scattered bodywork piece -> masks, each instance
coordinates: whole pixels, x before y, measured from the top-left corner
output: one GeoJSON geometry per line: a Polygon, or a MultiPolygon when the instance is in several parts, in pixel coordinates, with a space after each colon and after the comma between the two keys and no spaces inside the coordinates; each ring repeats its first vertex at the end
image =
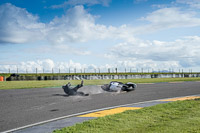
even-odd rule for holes
{"type": "Polygon", "coordinates": [[[135,89],[137,86],[135,83],[129,82],[125,84],[121,82],[115,81],[110,82],[109,84],[105,84],[102,86],[100,87],[105,91],[111,92],[115,92],[126,91],[127,92],[135,90],[135,89]]]}
{"type": "Polygon", "coordinates": [[[70,82],[67,84],[63,86],[62,87],[65,93],[69,96],[77,96],[75,95],[83,96],[87,96],[90,94],[86,94],[82,92],[80,92],[77,90],[83,86],[83,81],[82,79],[81,84],[76,85],[78,86],[72,87],[70,82]]]}

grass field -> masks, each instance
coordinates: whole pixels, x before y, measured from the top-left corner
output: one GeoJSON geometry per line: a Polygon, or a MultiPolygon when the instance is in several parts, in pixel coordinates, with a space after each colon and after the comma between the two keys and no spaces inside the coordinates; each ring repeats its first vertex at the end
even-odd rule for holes
{"type": "MultiPolygon", "coordinates": [[[[65,84],[69,82],[71,82],[72,85],[75,85],[80,83],[80,80],[49,80],[47,81],[14,81],[0,82],[0,89],[21,89],[36,88],[53,87],[60,87],[65,84]]],[[[84,80],[84,85],[100,85],[109,83],[111,81],[119,81],[124,83],[128,82],[141,83],[152,83],[165,82],[169,82],[186,81],[200,81],[200,78],[154,78],[150,79],[127,79],[109,80],[84,80]]]]}
{"type": "Polygon", "coordinates": [[[199,133],[200,131],[200,99],[197,99],[193,100],[179,101],[165,104],[161,104],[154,106],[150,107],[146,107],[142,109],[126,111],[122,113],[103,117],[84,122],[81,124],[77,124],[71,127],[65,128],[58,130],[54,131],[54,133],[110,133],[164,133],[199,133]]]}

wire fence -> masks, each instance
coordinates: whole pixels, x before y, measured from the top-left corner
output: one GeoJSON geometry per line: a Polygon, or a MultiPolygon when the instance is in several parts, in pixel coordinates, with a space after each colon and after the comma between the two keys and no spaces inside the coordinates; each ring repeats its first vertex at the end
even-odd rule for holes
{"type": "Polygon", "coordinates": [[[193,73],[193,70],[191,69],[175,69],[171,68],[167,69],[162,69],[144,68],[119,68],[114,68],[100,69],[102,68],[90,69],[85,68],[81,69],[73,68],[64,69],[58,68],[46,69],[45,71],[45,68],[41,69],[37,68],[33,69],[19,69],[21,68],[11,69],[10,68],[6,70],[0,70],[0,73],[26,73],[24,74],[33,73],[37,74],[40,73],[73,73],[187,73],[193,73]]]}

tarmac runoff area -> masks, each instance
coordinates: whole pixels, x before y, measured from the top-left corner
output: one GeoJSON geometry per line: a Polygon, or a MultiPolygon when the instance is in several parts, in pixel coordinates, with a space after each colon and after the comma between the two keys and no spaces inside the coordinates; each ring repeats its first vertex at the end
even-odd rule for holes
{"type": "Polygon", "coordinates": [[[68,127],[74,125],[74,124],[83,122],[88,120],[97,118],[98,117],[103,117],[107,115],[111,115],[113,114],[120,113],[127,110],[136,110],[145,107],[153,106],[158,104],[167,103],[180,100],[186,100],[200,98],[200,93],[199,95],[195,95],[180,97],[171,98],[155,100],[143,102],[136,103],[130,104],[122,105],[111,107],[95,110],[84,112],[67,116],[62,117],[55,119],[50,120],[30,125],[25,126],[20,128],[15,129],[4,132],[5,133],[9,132],[20,133],[43,133],[50,133],[55,130],[58,129],[60,129],[64,127],[68,127]]]}

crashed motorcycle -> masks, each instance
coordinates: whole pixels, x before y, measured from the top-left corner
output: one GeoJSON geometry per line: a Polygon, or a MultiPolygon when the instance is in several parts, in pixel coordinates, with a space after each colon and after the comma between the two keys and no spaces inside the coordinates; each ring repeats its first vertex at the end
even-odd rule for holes
{"type": "Polygon", "coordinates": [[[105,91],[111,92],[115,92],[126,91],[127,92],[135,90],[135,88],[138,86],[134,83],[130,82],[124,84],[124,83],[116,81],[113,81],[108,84],[104,84],[103,86],[100,87],[105,91]]]}

